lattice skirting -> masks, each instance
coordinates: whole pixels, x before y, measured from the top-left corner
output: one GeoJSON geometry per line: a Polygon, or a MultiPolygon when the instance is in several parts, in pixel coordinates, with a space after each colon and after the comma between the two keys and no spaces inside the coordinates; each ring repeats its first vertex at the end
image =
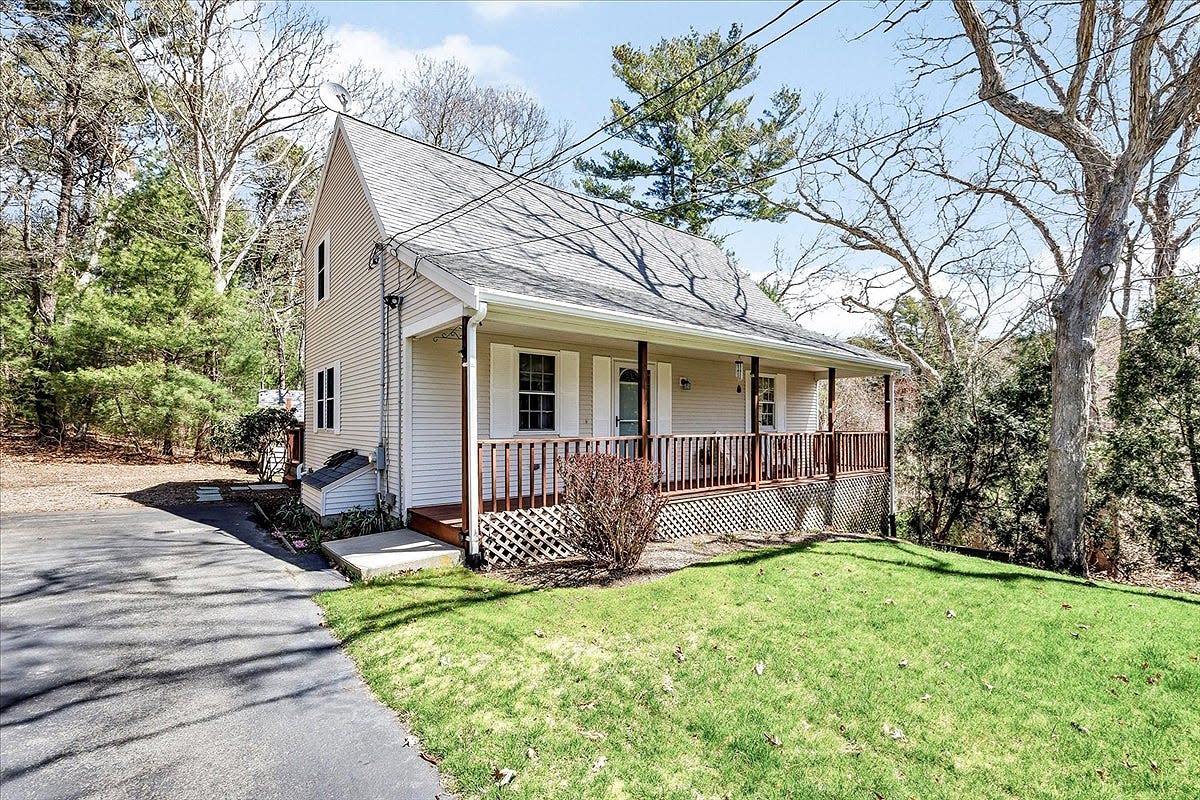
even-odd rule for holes
{"type": "MultiPolygon", "coordinates": [[[[764,531],[784,531],[829,529],[866,533],[879,532],[882,518],[888,508],[888,477],[885,473],[842,477],[833,483],[819,482],[670,501],[662,511],[655,539],[666,540],[701,534],[711,535],[749,530],[764,531]]],[[[516,566],[557,560],[576,555],[563,540],[561,506],[483,513],[480,518],[480,534],[484,557],[489,566],[516,566]]]]}

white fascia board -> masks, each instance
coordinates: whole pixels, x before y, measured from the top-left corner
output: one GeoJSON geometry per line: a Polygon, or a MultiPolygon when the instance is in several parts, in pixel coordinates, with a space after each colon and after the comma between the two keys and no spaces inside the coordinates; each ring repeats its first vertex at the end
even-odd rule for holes
{"type": "Polygon", "coordinates": [[[651,330],[657,335],[656,343],[689,347],[718,346],[726,352],[787,360],[799,356],[830,366],[846,366],[864,375],[909,371],[906,364],[886,358],[874,358],[849,354],[835,354],[823,349],[749,334],[722,332],[691,324],[590,307],[507,292],[478,289],[478,299],[489,304],[493,319],[503,307],[515,309],[530,317],[540,317],[551,323],[562,323],[570,319],[588,321],[587,331],[600,334],[606,332],[623,337],[651,330]]]}

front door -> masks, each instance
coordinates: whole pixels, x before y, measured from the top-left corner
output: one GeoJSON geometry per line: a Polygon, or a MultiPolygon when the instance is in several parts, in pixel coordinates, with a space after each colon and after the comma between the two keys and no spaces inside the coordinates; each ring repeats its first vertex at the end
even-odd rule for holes
{"type": "MultiPolygon", "coordinates": [[[[638,407],[639,403],[638,386],[638,373],[636,367],[628,363],[614,362],[615,377],[614,384],[615,390],[614,407],[616,410],[615,429],[618,436],[638,436],[638,407]]],[[[651,403],[654,392],[649,392],[651,403]]],[[[652,388],[652,371],[649,376],[652,388]]],[[[650,419],[654,419],[651,412],[650,419]]]]}

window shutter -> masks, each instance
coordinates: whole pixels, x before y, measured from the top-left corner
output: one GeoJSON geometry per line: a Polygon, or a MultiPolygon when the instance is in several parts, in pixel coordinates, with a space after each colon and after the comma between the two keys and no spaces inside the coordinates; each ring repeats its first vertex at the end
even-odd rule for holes
{"type": "Polygon", "coordinates": [[[517,352],[514,346],[506,344],[492,343],[490,347],[490,366],[489,387],[490,409],[490,438],[511,438],[515,435],[517,412],[516,408],[517,392],[517,352]]]}
{"type": "Polygon", "coordinates": [[[341,433],[342,402],[341,373],[340,363],[331,368],[331,376],[334,390],[330,393],[333,399],[333,408],[331,413],[334,432],[341,433]]]}
{"type": "Polygon", "coordinates": [[[612,365],[611,358],[606,356],[593,356],[593,374],[592,391],[593,395],[592,412],[592,435],[599,437],[613,435],[612,380],[612,365]]]}
{"type": "Polygon", "coordinates": [[[656,434],[668,435],[672,433],[672,399],[674,383],[672,375],[672,366],[670,362],[658,362],[655,366],[655,376],[656,390],[654,398],[654,430],[656,434]]]}
{"type": "Polygon", "coordinates": [[[777,374],[775,377],[775,430],[779,432],[787,431],[787,376],[783,374],[777,374]]]}
{"type": "Polygon", "coordinates": [[[559,351],[556,366],[556,407],[555,412],[558,420],[557,425],[559,435],[573,437],[579,435],[580,422],[579,361],[579,353],[574,351],[559,351]]]}

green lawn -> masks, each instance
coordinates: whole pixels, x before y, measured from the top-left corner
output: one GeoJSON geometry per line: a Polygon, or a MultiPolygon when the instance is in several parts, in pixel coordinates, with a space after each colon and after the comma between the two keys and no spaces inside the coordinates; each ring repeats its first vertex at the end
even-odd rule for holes
{"type": "Polygon", "coordinates": [[[461,571],[429,573],[327,593],[317,599],[376,694],[402,714],[462,794],[540,798],[987,798],[1200,798],[1200,598],[1078,582],[1060,576],[885,542],[842,542],[741,553],[690,568],[653,582],[613,589],[532,590],[461,571]],[[518,775],[500,788],[492,772],[507,767],[518,775]]]}

